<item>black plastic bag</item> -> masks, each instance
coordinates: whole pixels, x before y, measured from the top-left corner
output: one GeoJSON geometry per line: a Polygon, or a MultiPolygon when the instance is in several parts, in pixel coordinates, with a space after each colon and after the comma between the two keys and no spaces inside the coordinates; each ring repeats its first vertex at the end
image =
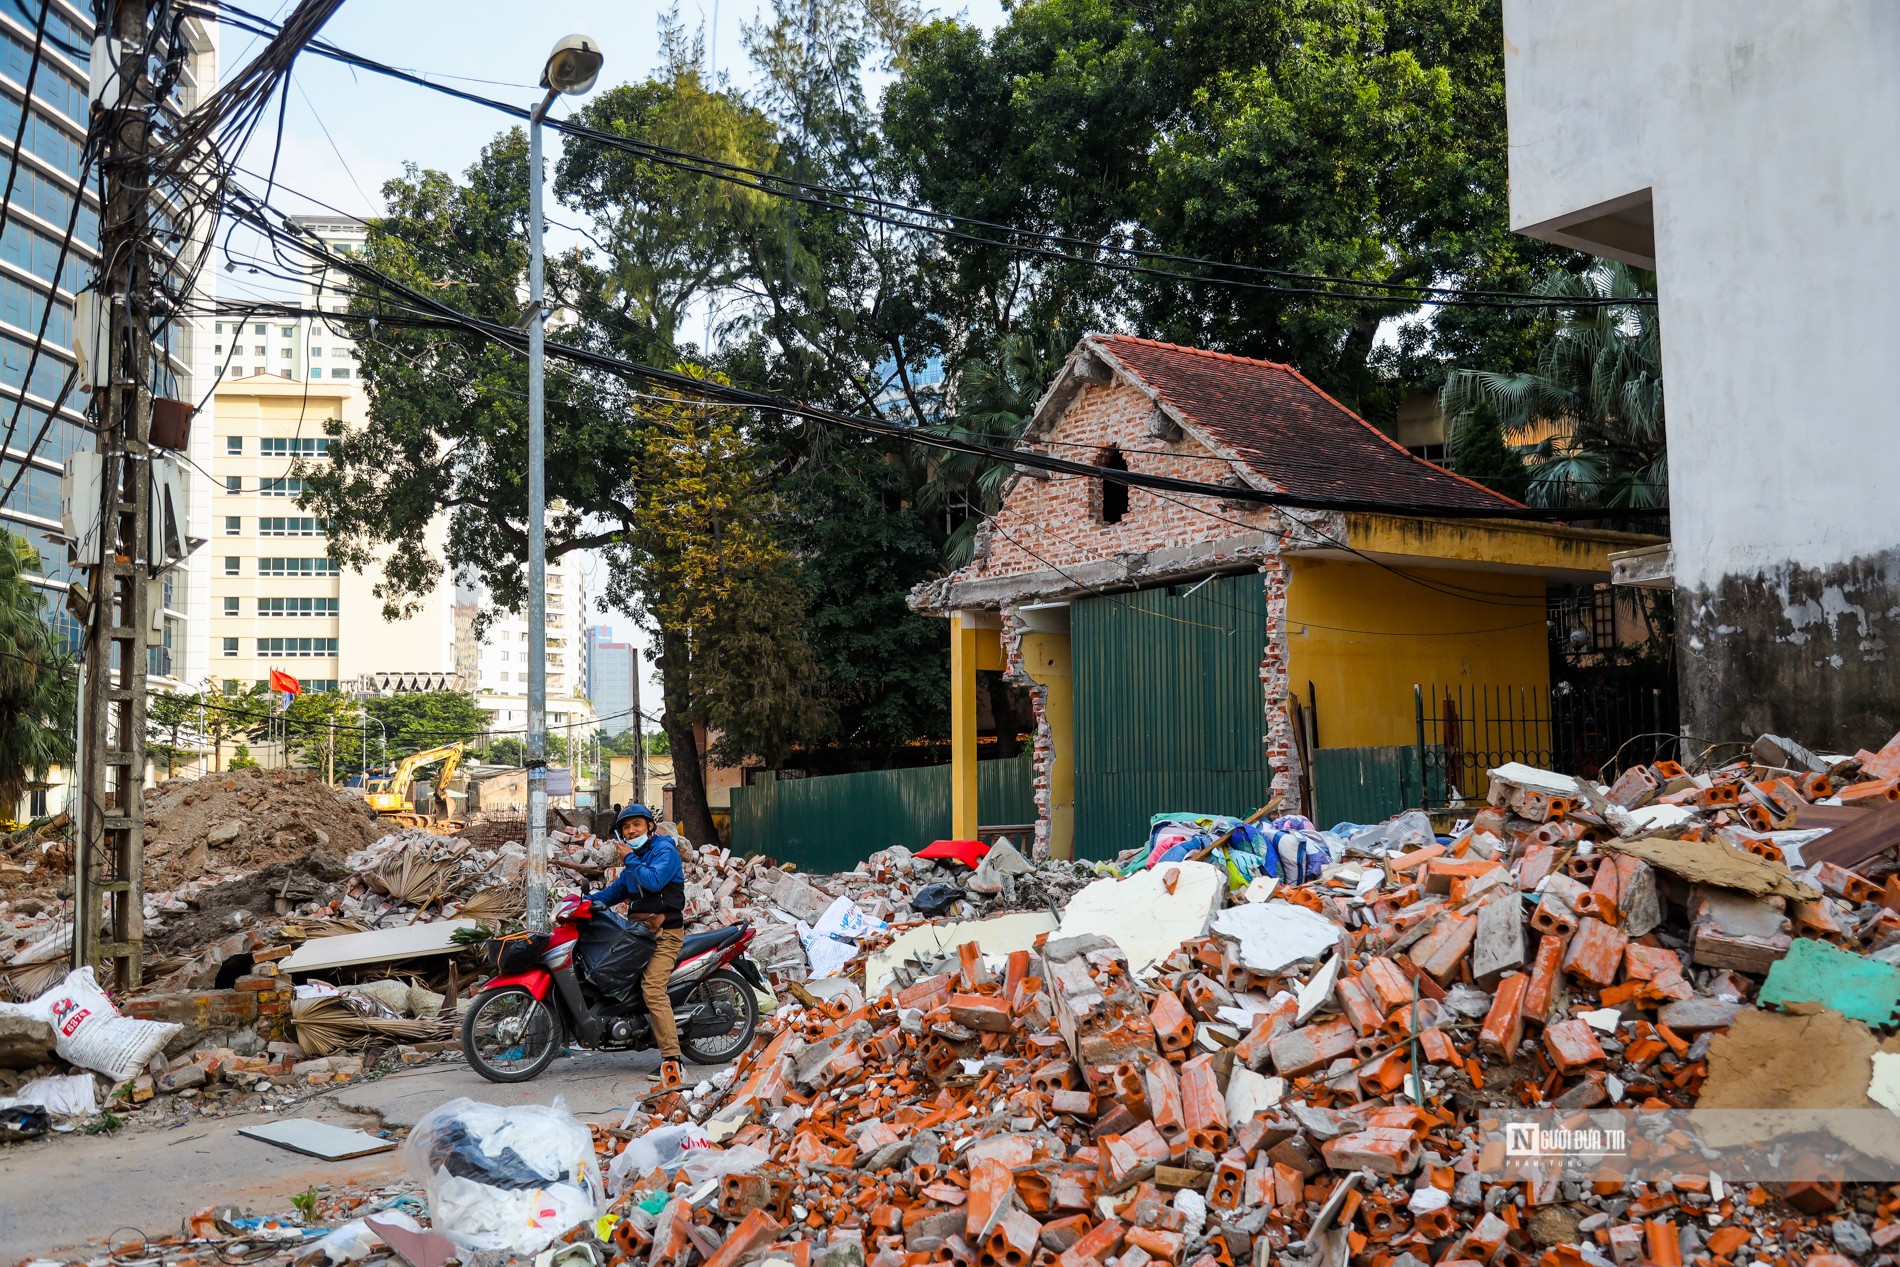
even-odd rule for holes
{"type": "Polygon", "coordinates": [[[50,1113],[43,1105],[17,1105],[0,1109],[0,1143],[28,1140],[45,1136],[51,1129],[50,1113]]]}
{"type": "Polygon", "coordinates": [[[642,977],[657,948],[656,939],[643,924],[631,925],[604,908],[597,908],[592,918],[580,922],[580,936],[577,951],[583,976],[607,997],[622,1003],[632,1002],[638,995],[642,977]]]}

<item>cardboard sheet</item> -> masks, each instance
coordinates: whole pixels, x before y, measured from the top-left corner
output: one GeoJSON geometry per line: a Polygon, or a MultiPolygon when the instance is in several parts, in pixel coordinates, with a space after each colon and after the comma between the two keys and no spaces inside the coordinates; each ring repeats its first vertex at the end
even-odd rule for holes
{"type": "Polygon", "coordinates": [[[1785,866],[1719,842],[1652,838],[1605,843],[1604,849],[1633,856],[1694,883],[1741,891],[1758,897],[1775,896],[1811,901],[1821,897],[1820,889],[1796,878],[1785,866]]]}

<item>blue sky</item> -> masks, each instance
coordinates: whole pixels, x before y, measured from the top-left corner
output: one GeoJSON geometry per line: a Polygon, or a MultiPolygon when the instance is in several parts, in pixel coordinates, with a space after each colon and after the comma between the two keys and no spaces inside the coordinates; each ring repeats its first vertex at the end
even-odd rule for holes
{"type": "MultiPolygon", "coordinates": [[[[477,92],[532,105],[540,94],[534,86],[548,50],[563,35],[582,32],[596,38],[606,55],[602,84],[644,77],[658,61],[657,19],[666,7],[649,1],[627,4],[582,0],[349,0],[325,28],[325,37],[346,49],[477,92]],[[450,75],[501,82],[473,84],[450,75]]],[[[298,61],[278,170],[281,183],[357,215],[379,211],[381,183],[400,174],[405,160],[459,174],[506,121],[493,111],[308,55],[298,61]]],[[[711,35],[712,68],[744,89],[751,81],[740,29],[762,13],[758,0],[681,0],[681,18],[711,35]]],[[[990,28],[1002,20],[1001,0],[950,0],[934,8],[990,28]]],[[[252,37],[226,30],[222,52],[225,74],[246,60],[252,37]]],[[[269,160],[270,135],[261,135],[246,163],[261,171],[269,160]]],[[[258,9],[288,11],[289,0],[275,0],[258,9]]],[[[299,209],[293,196],[272,198],[287,210],[299,209]]]]}

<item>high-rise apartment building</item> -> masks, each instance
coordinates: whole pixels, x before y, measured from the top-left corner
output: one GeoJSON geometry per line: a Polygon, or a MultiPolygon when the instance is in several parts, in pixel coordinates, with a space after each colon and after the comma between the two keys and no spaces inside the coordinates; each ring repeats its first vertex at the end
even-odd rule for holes
{"type": "MultiPolygon", "coordinates": [[[[476,702],[488,716],[491,734],[525,734],[529,668],[528,627],[525,613],[491,612],[488,626],[477,637],[474,628],[478,615],[491,606],[479,588],[464,584],[457,594],[458,642],[466,658],[457,667],[475,689],[476,702]]],[[[597,728],[597,714],[586,693],[587,641],[585,587],[580,560],[571,554],[549,561],[546,573],[546,690],[548,731],[570,738],[591,737],[597,728]]]]}
{"type": "Polygon", "coordinates": [[[638,729],[639,689],[639,661],[637,648],[632,644],[615,641],[612,626],[590,626],[587,632],[588,663],[586,671],[586,692],[599,720],[601,734],[610,736],[638,729]]]}
{"type": "MultiPolygon", "coordinates": [[[[27,539],[40,553],[42,571],[36,583],[47,595],[47,616],[77,647],[79,632],[62,601],[74,573],[60,530],[61,478],[67,457],[97,447],[85,415],[88,399],[70,386],[74,368],[73,299],[98,270],[99,217],[95,181],[82,159],[89,118],[88,85],[94,27],[90,5],[70,0],[0,0],[0,157],[10,194],[0,248],[0,526],[27,539]]],[[[148,665],[154,687],[195,680],[203,674],[207,651],[203,622],[208,596],[208,562],[201,551],[163,574],[162,625],[148,665]]],[[[167,362],[157,388],[165,396],[197,404],[209,379],[209,322],[178,315],[167,328],[167,362]]],[[[214,27],[193,16],[179,28],[186,45],[183,72],[169,105],[174,112],[190,111],[216,85],[217,49],[214,27]]],[[[176,464],[187,503],[187,535],[205,536],[208,483],[192,464],[207,466],[212,440],[202,421],[193,429],[186,453],[191,462],[176,464]]],[[[187,270],[207,248],[202,229],[196,239],[170,247],[187,270]]],[[[207,289],[213,272],[206,267],[199,284],[207,289]]]]}
{"type": "MultiPolygon", "coordinates": [[[[331,561],[324,519],[298,504],[309,467],[328,461],[330,420],[353,430],[369,425],[368,398],[357,375],[354,339],[343,325],[318,318],[250,318],[217,322],[213,348],[220,372],[216,401],[210,557],[214,604],[211,620],[210,678],[247,684],[267,681],[272,668],[289,672],[308,689],[374,693],[472,684],[457,680],[454,583],[445,575],[426,595],[405,596],[418,610],[400,621],[384,620],[380,566],[354,573],[331,561]]],[[[360,252],[366,234],[363,222],[347,217],[301,216],[292,219],[338,253],[360,252]]],[[[349,303],[320,263],[309,265],[301,305],[337,313],[349,303]]],[[[439,558],[445,554],[446,519],[432,524],[430,545],[439,558]]]]}

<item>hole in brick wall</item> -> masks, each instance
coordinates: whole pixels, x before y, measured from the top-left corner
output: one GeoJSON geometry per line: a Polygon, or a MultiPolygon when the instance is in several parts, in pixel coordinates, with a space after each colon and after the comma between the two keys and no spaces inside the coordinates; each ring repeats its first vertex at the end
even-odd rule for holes
{"type": "Polygon", "coordinates": [[[213,987],[222,990],[233,989],[238,978],[252,974],[253,965],[253,956],[249,953],[240,953],[229,957],[220,965],[213,987]]]}
{"type": "MultiPolygon", "coordinates": [[[[1112,524],[1120,522],[1127,514],[1129,503],[1129,490],[1126,484],[1103,479],[1100,483],[1100,516],[1103,523],[1112,524]]],[[[1111,446],[1102,455],[1096,465],[1105,470],[1125,471],[1129,469],[1125,459],[1119,449],[1111,446]]]]}

